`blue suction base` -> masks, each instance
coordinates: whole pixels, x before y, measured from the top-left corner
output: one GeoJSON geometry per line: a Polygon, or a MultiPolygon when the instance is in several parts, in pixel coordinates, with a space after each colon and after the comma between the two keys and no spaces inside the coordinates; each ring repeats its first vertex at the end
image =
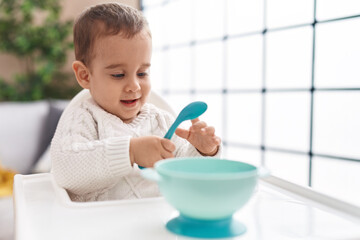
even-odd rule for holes
{"type": "Polygon", "coordinates": [[[202,238],[226,238],[238,236],[245,233],[246,229],[245,225],[237,221],[230,217],[225,219],[217,220],[200,220],[189,218],[181,215],[172,219],[166,224],[166,228],[171,232],[180,235],[189,237],[202,238]]]}

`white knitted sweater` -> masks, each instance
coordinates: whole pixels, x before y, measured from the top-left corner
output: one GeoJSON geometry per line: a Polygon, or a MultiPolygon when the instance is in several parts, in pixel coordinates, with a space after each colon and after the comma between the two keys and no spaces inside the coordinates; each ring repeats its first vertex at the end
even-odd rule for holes
{"type": "MultiPolygon", "coordinates": [[[[129,154],[129,143],[131,137],[147,136],[154,135],[163,137],[174,120],[170,114],[148,103],[144,105],[139,114],[131,123],[125,124],[120,118],[107,112],[96,104],[88,91],[84,91],[72,100],[60,118],[57,129],[51,144],[52,172],[58,185],[66,189],[73,201],[95,201],[121,199],[131,199],[160,196],[157,184],[144,179],[140,175],[140,169],[135,165],[131,165],[129,154]]],[[[176,146],[175,157],[196,156],[201,156],[197,150],[185,140],[174,135],[172,139],[176,146]]],[[[219,150],[216,156],[221,155],[219,150]]]]}

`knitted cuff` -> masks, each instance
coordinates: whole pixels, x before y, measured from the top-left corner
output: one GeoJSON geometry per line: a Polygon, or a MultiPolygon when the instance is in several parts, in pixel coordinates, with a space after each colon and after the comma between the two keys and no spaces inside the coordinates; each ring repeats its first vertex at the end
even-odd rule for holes
{"type": "Polygon", "coordinates": [[[106,157],[109,161],[109,166],[111,170],[115,176],[123,176],[128,174],[132,169],[129,153],[130,141],[130,136],[126,136],[122,137],[118,137],[110,138],[105,141],[105,153],[106,157]]]}
{"type": "Polygon", "coordinates": [[[223,150],[223,146],[222,143],[221,143],[217,152],[213,157],[220,158],[221,158],[223,150]]]}
{"type": "Polygon", "coordinates": [[[190,143],[186,142],[185,143],[180,149],[179,149],[177,154],[176,157],[202,157],[201,153],[193,146],[190,143]]]}
{"type": "MultiPolygon", "coordinates": [[[[212,156],[205,156],[206,157],[212,157],[221,158],[223,149],[222,145],[220,145],[218,150],[216,154],[212,156]]],[[[197,152],[199,156],[203,156],[204,157],[204,155],[203,155],[194,147],[195,150],[193,150],[197,152]]]]}
{"type": "Polygon", "coordinates": [[[188,155],[191,156],[198,157],[202,157],[203,155],[193,146],[189,143],[189,148],[188,152],[189,150],[188,155]]]}
{"type": "MultiPolygon", "coordinates": [[[[203,156],[195,147],[191,146],[190,146],[188,154],[190,155],[188,156],[201,156],[199,157],[203,156]]],[[[221,158],[223,150],[223,146],[221,143],[217,152],[214,156],[206,156],[208,157],[212,157],[221,158]]]]}

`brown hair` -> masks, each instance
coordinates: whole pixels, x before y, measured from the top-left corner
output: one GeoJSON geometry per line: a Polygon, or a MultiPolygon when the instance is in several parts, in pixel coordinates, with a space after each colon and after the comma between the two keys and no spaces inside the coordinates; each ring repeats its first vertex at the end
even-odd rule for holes
{"type": "Polygon", "coordinates": [[[78,18],[75,22],[73,30],[74,40],[75,56],[76,60],[82,61],[86,66],[90,67],[91,62],[94,52],[94,43],[97,38],[112,35],[122,34],[123,37],[127,38],[131,38],[140,32],[145,29],[151,38],[151,34],[146,20],[140,11],[129,6],[117,3],[106,3],[102,4],[96,5],[85,10],[78,18]]]}

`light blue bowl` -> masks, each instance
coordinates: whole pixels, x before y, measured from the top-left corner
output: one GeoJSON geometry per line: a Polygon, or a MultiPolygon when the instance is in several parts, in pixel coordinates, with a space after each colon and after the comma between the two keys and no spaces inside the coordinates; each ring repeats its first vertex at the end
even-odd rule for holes
{"type": "Polygon", "coordinates": [[[258,169],[254,166],[243,162],[214,158],[177,158],[173,159],[161,160],[155,164],[155,169],[146,169],[142,170],[142,175],[146,178],[157,181],[161,192],[167,201],[175,208],[179,211],[181,216],[192,219],[201,220],[218,220],[231,218],[234,213],[242,207],[251,197],[257,184],[258,176],[258,169]]]}

